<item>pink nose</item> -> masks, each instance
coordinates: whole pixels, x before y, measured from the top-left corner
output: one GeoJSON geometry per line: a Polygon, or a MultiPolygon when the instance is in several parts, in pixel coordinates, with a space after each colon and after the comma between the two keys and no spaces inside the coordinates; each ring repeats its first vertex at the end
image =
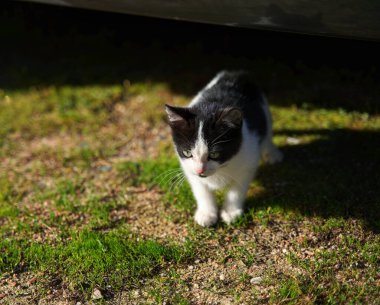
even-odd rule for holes
{"type": "Polygon", "coordinates": [[[205,168],[198,168],[197,170],[196,168],[196,173],[199,174],[199,175],[204,173],[205,172],[205,168]]]}

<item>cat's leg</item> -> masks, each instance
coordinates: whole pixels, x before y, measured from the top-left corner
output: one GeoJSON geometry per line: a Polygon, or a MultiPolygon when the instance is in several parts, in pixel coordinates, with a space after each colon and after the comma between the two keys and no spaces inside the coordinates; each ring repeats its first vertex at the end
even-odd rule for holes
{"type": "Polygon", "coordinates": [[[221,211],[221,218],[225,223],[229,224],[235,220],[235,219],[243,214],[243,207],[247,192],[253,175],[247,173],[246,175],[242,175],[240,179],[234,181],[231,186],[226,195],[223,207],[221,211]]]}
{"type": "Polygon", "coordinates": [[[197,209],[195,213],[195,222],[204,227],[208,227],[213,225],[217,222],[218,216],[218,212],[213,192],[209,188],[208,186],[194,179],[189,179],[190,184],[195,198],[197,203],[197,209]]]}

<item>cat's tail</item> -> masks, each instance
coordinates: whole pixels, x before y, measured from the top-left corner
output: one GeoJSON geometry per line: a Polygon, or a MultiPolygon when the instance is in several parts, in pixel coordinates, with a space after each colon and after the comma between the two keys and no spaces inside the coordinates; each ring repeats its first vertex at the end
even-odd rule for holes
{"type": "Polygon", "coordinates": [[[277,148],[273,142],[273,141],[272,118],[266,96],[263,93],[262,97],[263,101],[263,109],[265,114],[267,125],[267,132],[265,137],[261,145],[261,156],[263,160],[267,163],[272,164],[279,162],[283,160],[283,153],[277,148]]]}

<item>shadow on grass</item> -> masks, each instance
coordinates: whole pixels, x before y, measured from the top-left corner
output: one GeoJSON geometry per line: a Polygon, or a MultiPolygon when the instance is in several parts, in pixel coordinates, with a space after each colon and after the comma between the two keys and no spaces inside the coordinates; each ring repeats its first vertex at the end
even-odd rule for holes
{"type": "Polygon", "coordinates": [[[247,199],[247,209],[277,205],[286,210],[296,211],[304,215],[327,217],[341,217],[346,218],[351,217],[363,219],[369,230],[380,232],[380,145],[380,131],[358,131],[342,129],[340,130],[303,130],[299,131],[287,130],[280,130],[279,134],[289,136],[316,134],[321,136],[322,140],[318,140],[309,144],[282,147],[285,157],[284,161],[278,165],[261,167],[257,178],[266,189],[263,193],[247,199]]]}
{"type": "Polygon", "coordinates": [[[223,27],[155,19],[42,5],[6,1],[0,15],[0,39],[5,42],[0,51],[1,62],[0,89],[7,90],[27,89],[32,86],[39,88],[47,86],[121,84],[128,78],[132,83],[143,82],[162,82],[167,84],[174,93],[192,96],[221,69],[248,69],[255,72],[260,87],[273,97],[270,103],[283,106],[309,104],[319,108],[340,108],[375,114],[380,113],[380,106],[376,98],[380,95],[379,76],[378,71],[380,44],[376,43],[343,40],[223,27]],[[314,55],[318,48],[318,56],[314,55]]]}

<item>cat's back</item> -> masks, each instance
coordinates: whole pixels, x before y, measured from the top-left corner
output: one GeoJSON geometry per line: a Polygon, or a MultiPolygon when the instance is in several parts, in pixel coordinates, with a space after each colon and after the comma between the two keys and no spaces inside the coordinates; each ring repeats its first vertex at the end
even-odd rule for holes
{"type": "Polygon", "coordinates": [[[241,108],[245,108],[257,103],[261,104],[261,94],[256,85],[252,74],[246,71],[226,71],[226,70],[218,73],[197,96],[193,101],[192,105],[204,103],[206,104],[215,103],[221,106],[232,106],[241,108]]]}

